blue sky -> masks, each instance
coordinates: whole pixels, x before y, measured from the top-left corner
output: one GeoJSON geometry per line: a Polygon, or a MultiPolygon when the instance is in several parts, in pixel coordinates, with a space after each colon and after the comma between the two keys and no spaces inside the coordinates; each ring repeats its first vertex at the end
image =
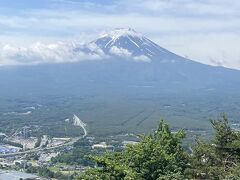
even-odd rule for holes
{"type": "Polygon", "coordinates": [[[218,64],[234,68],[240,68],[240,11],[240,0],[139,0],[59,0],[0,0],[0,45],[27,46],[38,42],[47,43],[53,43],[57,41],[69,41],[76,40],[85,42],[95,38],[100,33],[105,30],[122,27],[130,27],[150,38],[161,46],[181,55],[202,62],[212,64],[218,64]]]}

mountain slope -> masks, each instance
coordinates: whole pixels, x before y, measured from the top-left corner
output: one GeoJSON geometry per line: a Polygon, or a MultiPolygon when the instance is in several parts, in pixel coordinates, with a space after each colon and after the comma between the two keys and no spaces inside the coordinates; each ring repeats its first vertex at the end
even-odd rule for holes
{"type": "Polygon", "coordinates": [[[157,59],[163,61],[161,62],[168,61],[176,61],[181,58],[181,57],[161,47],[150,40],[141,34],[132,29],[128,28],[124,28],[120,29],[116,29],[108,32],[100,36],[100,37],[93,41],[84,45],[83,47],[76,48],[76,50],[82,50],[90,54],[97,53],[103,54],[112,57],[119,57],[127,59],[131,59],[137,61],[150,62],[157,59]]]}
{"type": "Polygon", "coordinates": [[[224,88],[233,91],[237,91],[240,86],[240,71],[220,67],[215,67],[199,63],[179,56],[159,46],[139,33],[131,29],[116,29],[104,34],[95,40],[82,46],[74,47],[73,51],[76,53],[83,51],[89,54],[96,54],[101,55],[102,60],[82,61],[77,63],[28,66],[2,67],[0,70],[0,84],[3,89],[20,89],[14,87],[21,86],[23,90],[30,91],[36,87],[40,88],[46,86],[42,92],[49,90],[51,93],[52,88],[60,89],[66,93],[63,89],[75,86],[75,89],[80,89],[84,86],[96,86],[96,92],[99,85],[102,87],[112,85],[112,90],[116,87],[120,87],[124,88],[138,85],[151,86],[173,92],[182,90],[211,89],[219,89],[224,88]]]}
{"type": "Polygon", "coordinates": [[[131,53],[131,55],[136,56],[145,56],[151,59],[161,56],[162,57],[166,55],[166,54],[170,55],[170,52],[154,43],[142,35],[138,33],[132,29],[118,29],[111,31],[103,35],[99,38],[93,42],[105,52],[105,53],[110,54],[114,54],[114,49],[124,49],[131,53]]]}

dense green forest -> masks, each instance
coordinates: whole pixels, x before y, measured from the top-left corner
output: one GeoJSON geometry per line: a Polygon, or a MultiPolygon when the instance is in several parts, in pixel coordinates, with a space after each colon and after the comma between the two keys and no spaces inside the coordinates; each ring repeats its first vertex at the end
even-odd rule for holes
{"type": "Polygon", "coordinates": [[[223,114],[218,120],[210,120],[214,131],[214,135],[211,140],[205,140],[197,139],[194,145],[190,148],[191,152],[189,152],[183,148],[182,141],[185,137],[185,133],[182,129],[177,132],[171,132],[168,125],[163,121],[160,122],[158,128],[151,135],[140,135],[141,141],[135,145],[130,145],[121,152],[112,152],[99,156],[88,156],[89,159],[96,163],[97,167],[88,170],[77,179],[92,180],[102,179],[111,180],[148,180],[197,179],[240,179],[240,132],[229,125],[228,120],[223,114]]]}
{"type": "Polygon", "coordinates": [[[180,128],[185,129],[188,136],[188,131],[194,131],[196,134],[205,131],[206,136],[210,135],[212,129],[209,125],[208,118],[213,118],[222,112],[226,112],[230,121],[236,124],[239,122],[235,121],[240,115],[239,106],[240,108],[240,95],[234,94],[225,95],[212,93],[205,94],[199,91],[193,94],[162,94],[157,91],[153,91],[157,94],[152,95],[142,92],[142,93],[134,91],[134,94],[128,95],[112,94],[102,95],[83,95],[61,96],[56,95],[46,96],[38,96],[22,98],[18,97],[13,98],[2,96],[0,98],[0,132],[4,133],[10,136],[25,126],[31,127],[32,131],[31,136],[48,135],[54,137],[77,137],[83,134],[81,129],[64,121],[67,119],[71,119],[75,113],[87,126],[89,135],[99,137],[103,137],[122,134],[131,133],[137,134],[142,133],[148,133],[158,125],[157,120],[160,118],[164,118],[174,131],[180,128]],[[29,107],[33,107],[36,109],[30,109],[31,114],[22,114],[27,112],[29,107]]]}

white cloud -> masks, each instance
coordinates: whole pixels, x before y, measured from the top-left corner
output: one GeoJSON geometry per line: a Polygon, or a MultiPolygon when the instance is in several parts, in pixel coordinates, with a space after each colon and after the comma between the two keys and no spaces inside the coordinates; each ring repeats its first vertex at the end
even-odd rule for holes
{"type": "Polygon", "coordinates": [[[211,34],[205,33],[207,34],[203,34],[189,35],[187,37],[183,35],[176,36],[166,37],[159,39],[158,40],[156,36],[157,41],[161,41],[164,42],[163,46],[171,51],[183,56],[197,61],[202,63],[214,65],[219,65],[231,68],[240,69],[240,52],[239,48],[240,36],[238,36],[238,33],[221,33],[221,35],[215,33],[211,34]]]}
{"type": "MultiPolygon", "coordinates": [[[[95,43],[81,44],[70,42],[66,43],[62,42],[47,44],[42,43],[38,42],[38,43],[33,44],[28,47],[18,47],[10,45],[4,45],[0,46],[0,66],[13,65],[31,65],[51,63],[66,63],[83,61],[96,60],[100,60],[105,59],[111,57],[105,54],[95,43]],[[88,51],[84,52],[84,48],[90,49],[88,51]]],[[[137,56],[133,56],[131,52],[126,49],[113,46],[108,52],[114,55],[125,58],[132,59],[137,62],[152,62],[148,57],[143,55],[137,56]]]]}
{"type": "Polygon", "coordinates": [[[99,48],[96,44],[92,42],[93,43],[89,43],[85,46],[93,52],[103,57],[106,56],[104,52],[103,52],[101,48],[99,48]]]}
{"type": "Polygon", "coordinates": [[[133,59],[138,62],[149,62],[147,63],[151,62],[151,58],[150,60],[147,56],[143,55],[139,55],[141,56],[134,56],[133,59]]]}
{"type": "Polygon", "coordinates": [[[132,53],[128,51],[128,50],[123,48],[119,48],[115,46],[111,47],[111,48],[109,52],[114,55],[120,56],[121,57],[130,58],[132,55],[132,53]]]}
{"type": "Polygon", "coordinates": [[[60,43],[50,44],[37,43],[27,47],[16,47],[9,45],[5,45],[0,48],[0,64],[1,66],[6,65],[15,65],[34,64],[53,63],[57,63],[76,62],[86,60],[97,60],[101,59],[103,54],[98,51],[94,53],[88,54],[80,50],[74,51],[75,47],[75,44],[63,43],[58,42],[60,43]]]}

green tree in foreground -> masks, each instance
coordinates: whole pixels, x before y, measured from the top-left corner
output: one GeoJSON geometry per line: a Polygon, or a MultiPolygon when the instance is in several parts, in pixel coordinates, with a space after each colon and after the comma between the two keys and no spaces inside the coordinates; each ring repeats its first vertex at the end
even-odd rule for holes
{"type": "Polygon", "coordinates": [[[79,179],[92,180],[98,179],[115,180],[132,180],[139,179],[137,180],[145,179],[143,180],[172,179],[183,179],[184,175],[184,171],[186,168],[188,163],[187,159],[187,153],[184,152],[182,147],[181,142],[185,135],[182,129],[175,133],[170,132],[168,125],[162,121],[161,121],[156,131],[150,135],[147,136],[145,135],[140,136],[141,140],[138,144],[134,145],[130,145],[123,151],[119,153],[109,153],[99,157],[90,157],[100,168],[91,169],[85,172],[79,179]]]}
{"type": "Polygon", "coordinates": [[[86,180],[159,180],[206,179],[227,179],[236,180],[240,179],[240,132],[231,128],[226,117],[224,115],[217,120],[211,120],[211,122],[214,132],[213,140],[207,141],[197,140],[196,144],[194,145],[192,154],[188,155],[182,148],[181,142],[185,135],[183,131],[181,130],[175,133],[170,132],[168,125],[161,121],[156,131],[150,135],[146,136],[145,135],[141,136],[141,140],[138,144],[129,146],[121,152],[117,153],[110,153],[97,157],[91,157],[89,158],[98,165],[97,168],[90,169],[77,179],[86,180]]]}
{"type": "Polygon", "coordinates": [[[191,169],[186,170],[186,175],[187,173],[189,178],[200,179],[240,179],[240,132],[231,128],[228,123],[226,116],[222,115],[220,119],[216,120],[210,120],[215,133],[213,138],[210,142],[206,142],[198,140],[197,143],[193,149],[193,153],[190,160],[191,164],[191,169]]]}

